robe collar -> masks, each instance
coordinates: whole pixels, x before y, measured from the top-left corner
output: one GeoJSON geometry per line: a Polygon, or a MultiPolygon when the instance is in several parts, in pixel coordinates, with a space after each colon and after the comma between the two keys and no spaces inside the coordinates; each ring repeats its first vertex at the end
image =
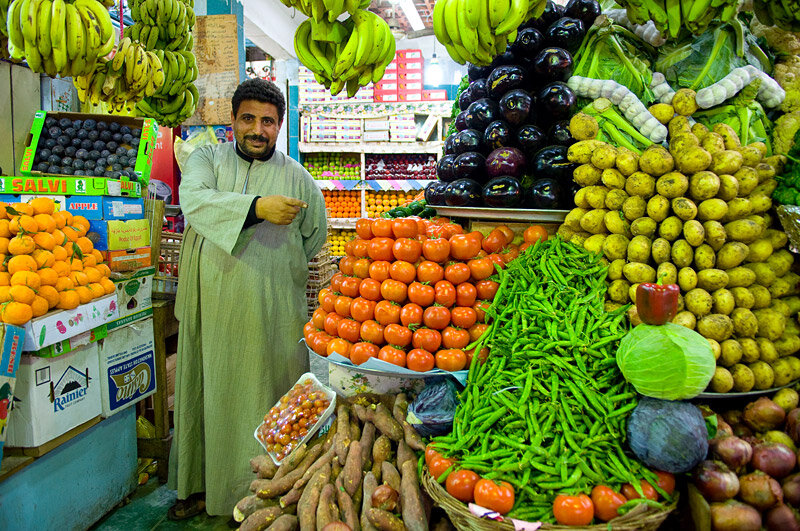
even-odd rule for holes
{"type": "Polygon", "coordinates": [[[261,157],[255,158],[245,154],[244,152],[239,149],[238,143],[234,142],[235,151],[238,156],[247,162],[251,163],[255,160],[265,162],[271,159],[275,152],[276,146],[273,146],[272,150],[267,153],[261,157]]]}

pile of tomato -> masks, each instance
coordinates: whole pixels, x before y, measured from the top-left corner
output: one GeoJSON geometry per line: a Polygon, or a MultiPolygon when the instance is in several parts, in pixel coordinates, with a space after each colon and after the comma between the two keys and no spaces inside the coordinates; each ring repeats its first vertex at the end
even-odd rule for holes
{"type": "MultiPolygon", "coordinates": [[[[357,238],[345,243],[345,254],[329,287],[319,292],[320,305],[304,328],[305,341],[313,351],[323,356],[338,353],[358,365],[375,358],[416,371],[424,372],[437,368],[448,371],[464,370],[475,353],[467,348],[486,331],[485,313],[499,287],[493,276],[497,267],[503,268],[533,241],[547,238],[547,230],[539,226],[531,226],[524,232],[525,243],[514,245],[515,233],[506,226],[499,226],[484,237],[481,232],[464,233],[462,227],[445,218],[430,220],[409,217],[394,219],[360,219],[356,225],[357,238]]],[[[483,360],[489,353],[483,349],[477,354],[483,360]]]]}

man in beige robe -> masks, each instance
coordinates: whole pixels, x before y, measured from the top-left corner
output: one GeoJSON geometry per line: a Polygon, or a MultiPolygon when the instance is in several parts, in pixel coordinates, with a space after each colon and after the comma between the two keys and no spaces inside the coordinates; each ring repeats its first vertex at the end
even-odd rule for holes
{"type": "Polygon", "coordinates": [[[170,510],[170,519],[188,518],[204,510],[213,515],[230,514],[236,502],[247,494],[252,477],[248,460],[263,450],[252,435],[265,414],[308,368],[307,350],[299,342],[307,316],[305,293],[309,261],[320,250],[327,236],[324,197],[308,172],[298,163],[274,148],[285,111],[285,101],[279,89],[268,81],[253,79],[243,82],[232,97],[234,142],[198,148],[187,161],[180,187],[181,206],[187,223],[180,257],[176,315],[180,323],[175,396],[175,427],[170,462],[169,485],[178,492],[178,501],[170,510]]]}

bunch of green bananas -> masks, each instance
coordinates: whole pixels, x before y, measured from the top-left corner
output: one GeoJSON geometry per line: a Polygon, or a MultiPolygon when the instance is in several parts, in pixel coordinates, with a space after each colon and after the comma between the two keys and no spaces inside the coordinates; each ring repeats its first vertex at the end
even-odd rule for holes
{"type": "Polygon", "coordinates": [[[172,127],[177,127],[194,114],[199,97],[198,91],[196,87],[193,83],[189,83],[181,92],[171,99],[153,98],[146,98],[136,103],[136,110],[139,115],[154,118],[160,126],[172,127]]]}
{"type": "Polygon", "coordinates": [[[96,0],[75,0],[69,4],[63,0],[13,0],[8,6],[7,18],[8,50],[11,57],[18,60],[24,58],[32,71],[52,76],[72,77],[93,72],[97,59],[108,54],[113,48],[115,40],[109,12],[105,6],[96,0]]]}
{"type": "Polygon", "coordinates": [[[328,22],[332,23],[337,20],[340,15],[346,11],[353,15],[360,9],[366,9],[370,4],[372,0],[280,0],[285,6],[296,9],[306,16],[312,19],[317,23],[321,23],[327,18],[328,22]]]}
{"type": "Polygon", "coordinates": [[[629,20],[635,24],[645,24],[651,19],[659,31],[672,38],[677,38],[680,33],[682,27],[686,27],[692,34],[699,35],[705,32],[712,20],[717,19],[726,23],[735,17],[739,9],[739,0],[618,0],[619,4],[626,8],[629,20]]]}
{"type": "Polygon", "coordinates": [[[313,72],[317,81],[331,91],[331,95],[338,95],[346,86],[348,97],[353,97],[360,87],[382,80],[386,68],[394,57],[396,42],[387,23],[376,14],[365,10],[358,10],[344,22],[335,21],[331,24],[317,24],[310,19],[303,22],[296,31],[294,41],[295,50],[299,61],[313,72]]]}
{"type": "Polygon", "coordinates": [[[102,60],[98,62],[94,71],[88,75],[75,77],[73,81],[81,101],[89,101],[96,106],[101,101],[107,102],[110,109],[118,112],[122,110],[132,111],[135,103],[147,96],[152,96],[164,87],[167,78],[158,53],[146,50],[141,44],[132,42],[129,38],[124,38],[119,44],[112,60],[102,60]]]}
{"type": "Polygon", "coordinates": [[[460,64],[464,64],[468,61],[477,65],[489,65],[495,56],[505,51],[507,44],[516,40],[517,29],[522,23],[531,18],[538,18],[546,8],[547,0],[439,0],[434,4],[433,17],[433,28],[437,40],[445,46],[451,58],[460,64]]]}
{"type": "Polygon", "coordinates": [[[193,8],[194,0],[130,0],[131,15],[135,23],[124,30],[124,35],[143,44],[149,50],[161,49],[166,50],[191,50],[193,46],[193,37],[191,32],[196,20],[193,8]]]}
{"type": "Polygon", "coordinates": [[[193,115],[199,99],[199,93],[193,82],[197,79],[198,71],[195,55],[188,51],[182,51],[156,50],[155,53],[161,61],[164,69],[164,83],[154,93],[149,94],[135,105],[139,114],[154,118],[162,126],[175,127],[193,115]]]}
{"type": "Polygon", "coordinates": [[[800,1],[796,0],[753,0],[753,9],[757,19],[763,24],[769,26],[777,26],[785,31],[794,32],[800,32],[800,1]]]}

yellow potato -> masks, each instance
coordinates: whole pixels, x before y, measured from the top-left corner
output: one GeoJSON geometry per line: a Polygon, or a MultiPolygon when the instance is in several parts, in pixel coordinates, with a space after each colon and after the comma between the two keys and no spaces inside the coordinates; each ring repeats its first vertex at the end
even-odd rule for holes
{"type": "Polygon", "coordinates": [[[736,364],[731,369],[731,373],[733,380],[733,391],[738,392],[748,392],[753,389],[755,382],[755,377],[751,369],[745,365],[741,364],[736,364]]]}
{"type": "Polygon", "coordinates": [[[696,100],[696,93],[693,89],[682,88],[677,90],[672,100],[672,105],[676,113],[683,116],[690,116],[698,110],[698,106],[696,100]]]}
{"type": "Polygon", "coordinates": [[[674,117],[675,113],[674,109],[671,105],[663,103],[658,103],[651,105],[648,109],[652,115],[664,125],[668,124],[670,120],[674,117]]]}
{"type": "Polygon", "coordinates": [[[740,152],[731,149],[727,149],[723,151],[714,153],[712,154],[712,162],[709,168],[711,171],[717,174],[735,174],[742,166],[743,158],[740,152]]]}
{"type": "Polygon", "coordinates": [[[760,285],[768,288],[777,278],[772,268],[770,268],[768,263],[750,263],[743,266],[755,273],[756,283],[760,285]]]}
{"type": "Polygon", "coordinates": [[[600,234],[606,232],[606,229],[604,221],[604,217],[607,212],[605,209],[595,209],[589,211],[581,218],[580,223],[581,227],[583,230],[592,234],[600,234]]]}
{"type": "Polygon", "coordinates": [[[739,149],[739,151],[743,156],[743,165],[748,166],[754,167],[761,162],[763,157],[760,150],[752,146],[744,146],[739,149]]]}
{"type": "Polygon", "coordinates": [[[607,231],[612,234],[620,234],[629,238],[632,236],[631,231],[630,224],[621,214],[619,210],[608,211],[604,218],[604,221],[607,231]]]}
{"type": "Polygon", "coordinates": [[[637,311],[635,305],[631,305],[628,309],[626,313],[627,316],[631,325],[635,327],[642,323],[637,311]]]}
{"type": "Polygon", "coordinates": [[[682,234],[683,226],[683,221],[679,218],[675,216],[670,216],[663,221],[659,226],[659,236],[669,241],[674,241],[682,234]]]}
{"type": "Polygon", "coordinates": [[[703,225],[705,236],[705,242],[716,251],[722,248],[722,247],[726,241],[726,233],[723,225],[717,221],[705,221],[703,225]]]}
{"type": "Polygon", "coordinates": [[[781,301],[788,306],[790,310],[790,315],[796,315],[800,310],[800,297],[796,296],[792,296],[790,297],[786,297],[781,301]]]}
{"type": "Polygon", "coordinates": [[[755,302],[753,295],[750,290],[745,287],[733,287],[730,291],[734,297],[735,305],[736,307],[741,308],[751,309],[755,302]]]}
{"type": "Polygon", "coordinates": [[[688,120],[688,117],[680,115],[676,115],[667,125],[670,138],[671,137],[679,136],[681,134],[687,134],[692,132],[692,129],[688,120]]]}
{"type": "Polygon", "coordinates": [[[765,239],[760,239],[754,242],[749,245],[749,251],[746,259],[749,262],[762,262],[768,259],[773,254],[773,248],[769,239],[763,238],[765,239]]]}
{"type": "Polygon", "coordinates": [[[589,211],[582,208],[574,208],[565,217],[563,225],[564,225],[575,231],[581,230],[580,221],[584,215],[589,211]]]}
{"type": "Polygon", "coordinates": [[[591,163],[596,167],[602,170],[614,167],[616,161],[617,151],[614,147],[608,144],[598,146],[592,153],[591,158],[591,163]]]}
{"type": "Polygon", "coordinates": [[[688,267],[683,267],[678,272],[678,277],[677,282],[682,292],[687,292],[693,289],[697,286],[698,279],[697,274],[694,270],[688,267]]]}
{"type": "Polygon", "coordinates": [[[656,231],[657,227],[656,222],[652,219],[648,217],[642,217],[633,221],[631,225],[631,231],[634,236],[639,235],[650,237],[654,235],[656,231]]]}
{"type": "Polygon", "coordinates": [[[606,196],[606,202],[605,206],[608,210],[613,211],[620,211],[622,208],[626,199],[630,196],[623,190],[619,189],[611,189],[606,196]]]}
{"type": "Polygon", "coordinates": [[[754,188],[750,195],[752,200],[752,196],[757,195],[765,195],[770,196],[778,186],[778,180],[771,178],[765,181],[754,188]]]}
{"type": "Polygon", "coordinates": [[[586,141],[596,138],[599,130],[599,126],[597,120],[592,116],[582,112],[580,112],[572,116],[570,120],[568,127],[571,136],[577,140],[586,141]]]}
{"type": "Polygon", "coordinates": [[[795,379],[794,372],[792,365],[787,358],[781,358],[770,364],[774,372],[774,377],[773,386],[777,387],[781,387],[790,383],[795,379]]]}
{"type": "Polygon", "coordinates": [[[573,198],[574,204],[575,202],[576,207],[586,209],[590,209],[590,206],[586,198],[586,194],[587,188],[580,188],[575,194],[573,198]]]}
{"type": "Polygon", "coordinates": [[[797,352],[800,348],[800,337],[795,333],[793,334],[784,334],[777,340],[774,343],[777,352],[780,357],[788,356],[797,352]]]}
{"type": "Polygon", "coordinates": [[[610,189],[624,189],[626,184],[626,177],[618,170],[614,168],[608,168],[603,170],[601,180],[604,185],[610,189]]]}
{"type": "Polygon", "coordinates": [[[632,283],[654,282],[656,279],[655,270],[649,265],[641,263],[628,263],[623,268],[623,275],[632,283]]]}
{"type": "Polygon", "coordinates": [[[719,364],[725,367],[732,367],[741,361],[743,356],[743,350],[738,341],[732,339],[728,339],[720,343],[721,355],[718,361],[719,364]]]}
{"type": "Polygon", "coordinates": [[[708,128],[704,125],[698,122],[697,122],[691,126],[692,133],[696,135],[699,140],[702,140],[709,132],[708,128]]]}
{"type": "MultiPolygon", "coordinates": [[[[770,389],[774,384],[774,372],[771,366],[765,362],[761,361],[753,362],[749,367],[754,375],[754,388],[758,390],[770,389]]],[[[788,442],[792,442],[790,438],[788,442]]]]}
{"type": "Polygon", "coordinates": [[[734,380],[729,370],[721,366],[717,366],[709,385],[710,391],[716,393],[726,393],[732,390],[734,385],[734,380]]]}
{"type": "Polygon", "coordinates": [[[675,158],[677,170],[686,174],[690,174],[703,171],[707,169],[711,166],[713,159],[712,154],[698,145],[676,153],[675,158]]]}
{"type": "Polygon", "coordinates": [[[785,232],[774,229],[767,229],[764,236],[769,239],[772,244],[774,250],[781,249],[787,245],[788,241],[788,237],[785,232]]]}
{"type": "Polygon", "coordinates": [[[635,235],[630,241],[627,246],[627,260],[630,262],[640,262],[645,264],[649,262],[651,251],[651,242],[648,237],[641,235],[635,235]]]}
{"type": "Polygon", "coordinates": [[[757,337],[756,342],[759,348],[760,356],[760,360],[764,361],[768,363],[772,363],[776,361],[779,357],[777,351],[774,346],[773,342],[765,338],[757,337]]]}
{"type": "Polygon", "coordinates": [[[622,208],[625,218],[631,221],[633,221],[645,215],[646,211],[646,202],[644,198],[636,195],[631,195],[625,202],[622,208]]]}
{"type": "Polygon", "coordinates": [[[749,363],[754,363],[760,359],[760,350],[757,343],[755,339],[749,338],[738,338],[739,344],[741,345],[743,354],[742,361],[749,363]]]}
{"type": "Polygon", "coordinates": [[[783,335],[785,328],[785,317],[781,314],[768,308],[764,308],[752,312],[757,320],[757,336],[764,337],[774,342],[783,335]]]}
{"type": "Polygon", "coordinates": [[[719,359],[721,355],[721,347],[719,343],[715,340],[706,338],[706,340],[709,344],[711,346],[712,352],[714,356],[715,361],[719,359]]]}
{"type": "Polygon", "coordinates": [[[600,209],[604,208],[606,195],[608,192],[608,188],[601,186],[591,186],[587,188],[586,198],[591,208],[596,209],[600,209]]]}
{"type": "Polygon", "coordinates": [[[716,261],[717,267],[720,269],[727,270],[738,266],[743,263],[748,253],[748,246],[740,242],[729,242],[724,244],[717,254],[716,261]]]}
{"type": "Polygon", "coordinates": [[[698,286],[711,292],[726,287],[729,281],[728,275],[725,271],[718,269],[708,269],[697,272],[698,282],[698,286]]]}
{"type": "Polygon", "coordinates": [[[770,197],[771,191],[770,194],[764,193],[757,193],[754,191],[749,198],[752,209],[754,213],[759,214],[764,213],[768,211],[772,208],[773,204],[772,198],[770,197]]]}
{"type": "Polygon", "coordinates": [[[605,240],[603,246],[603,253],[608,260],[616,260],[625,258],[627,249],[629,244],[628,238],[626,236],[619,234],[610,234],[605,240]]]}
{"type": "Polygon", "coordinates": [[[670,153],[677,159],[677,155],[691,148],[700,146],[700,140],[694,133],[688,132],[690,133],[683,133],[670,137],[669,148],[670,153]]]}
{"type": "Polygon", "coordinates": [[[723,123],[718,123],[714,125],[713,131],[721,135],[724,140],[726,149],[731,150],[738,149],[741,145],[740,140],[735,130],[727,124],[723,123]]]}
{"type": "Polygon", "coordinates": [[[697,324],[696,317],[690,312],[686,310],[677,313],[675,317],[673,318],[672,323],[694,330],[697,324]]]}
{"type": "Polygon", "coordinates": [[[683,231],[684,237],[688,243],[694,247],[697,247],[703,244],[705,237],[705,230],[700,222],[694,219],[685,222],[684,224],[683,231]]]}
{"type": "Polygon", "coordinates": [[[732,173],[739,183],[738,192],[738,197],[747,197],[759,184],[759,175],[756,169],[744,166],[736,171],[726,171],[722,173],[732,173]]]}
{"type": "Polygon", "coordinates": [[[591,252],[598,253],[602,253],[605,240],[607,236],[606,234],[593,234],[584,241],[583,245],[585,249],[591,252]]]}
{"type": "Polygon", "coordinates": [[[688,178],[683,173],[677,172],[669,172],[657,178],[656,187],[657,193],[669,199],[671,199],[683,196],[689,188],[690,183],[688,178]]]}
{"type": "Polygon", "coordinates": [[[733,175],[727,174],[723,174],[718,176],[719,177],[720,185],[716,195],[717,198],[726,201],[730,201],[738,196],[739,184],[738,180],[733,175]]]}
{"type": "Polygon", "coordinates": [[[605,143],[591,139],[579,141],[569,147],[567,154],[567,157],[570,162],[581,164],[585,164],[590,162],[593,151],[598,147],[605,143]]]}
{"type": "Polygon", "coordinates": [[[766,157],[768,149],[765,143],[760,141],[758,142],[753,142],[749,144],[748,143],[748,147],[753,147],[757,149],[760,153],[762,157],[766,157]]]}
{"type": "Polygon", "coordinates": [[[699,319],[697,325],[697,331],[704,337],[712,339],[721,342],[729,338],[733,332],[733,323],[729,316],[718,314],[709,314],[699,319]]]}
{"type": "Polygon", "coordinates": [[[615,280],[623,278],[623,267],[626,263],[626,259],[617,259],[613,260],[609,266],[607,275],[610,280],[615,280]]]}
{"type": "Polygon", "coordinates": [[[647,199],[653,195],[655,187],[655,181],[652,175],[639,171],[628,177],[625,186],[625,191],[631,196],[639,196],[645,199],[647,199]]]}
{"type": "MultiPolygon", "coordinates": [[[[785,249],[781,249],[776,251],[766,259],[767,264],[771,267],[777,276],[784,276],[790,269],[794,262],[793,255],[785,249]]],[[[771,238],[770,229],[766,236],[772,244],[773,248],[777,249],[774,245],[774,238],[771,238]]]]}
{"type": "Polygon", "coordinates": [[[759,323],[755,315],[751,310],[744,308],[735,308],[731,314],[734,326],[735,333],[740,337],[755,338],[759,328],[759,323]]]}
{"type": "Polygon", "coordinates": [[[728,289],[722,288],[712,292],[713,306],[713,312],[726,315],[730,315],[733,311],[735,307],[735,300],[731,292],[728,289]]]}
{"type": "Polygon", "coordinates": [[[717,195],[721,185],[720,178],[714,173],[707,171],[699,171],[691,175],[689,187],[689,197],[696,201],[701,201],[713,198],[717,195]]]}
{"type": "Polygon", "coordinates": [[[606,313],[610,313],[615,311],[622,307],[624,305],[608,300],[604,302],[604,310],[606,313]]]}
{"type": "Polygon", "coordinates": [[[724,226],[729,240],[740,241],[740,242],[749,243],[753,242],[762,236],[764,229],[762,225],[751,218],[746,219],[742,219],[726,223],[724,226]]]}
{"type": "Polygon", "coordinates": [[[728,202],[728,209],[726,215],[721,221],[725,223],[745,218],[752,214],[752,207],[749,199],[740,197],[741,198],[736,198],[728,202]]]}
{"type": "Polygon", "coordinates": [[[565,241],[569,241],[575,233],[576,231],[562,224],[555,233],[559,236],[565,241]]]}
{"type": "Polygon", "coordinates": [[[701,141],[701,147],[712,154],[712,156],[716,153],[721,152],[725,150],[725,145],[724,140],[721,135],[715,132],[709,132],[701,141]]]}
{"type": "Polygon", "coordinates": [[[740,266],[728,270],[729,283],[728,288],[741,287],[747,288],[756,282],[756,276],[754,272],[749,269],[742,266],[740,266]]]}
{"type": "Polygon", "coordinates": [[[668,262],[664,262],[659,264],[656,272],[657,274],[657,278],[663,280],[663,283],[668,284],[673,284],[677,283],[677,279],[678,275],[677,269],[674,264],[668,262]]]}
{"type": "Polygon", "coordinates": [[[687,267],[691,265],[694,255],[692,248],[686,240],[680,239],[672,244],[671,254],[672,262],[679,268],[687,267]]]}
{"type": "Polygon", "coordinates": [[[655,195],[647,202],[647,216],[657,222],[661,222],[669,215],[670,201],[666,197],[659,195],[655,195]]]}
{"type": "Polygon", "coordinates": [[[800,277],[793,273],[789,273],[777,279],[768,288],[773,299],[797,294],[798,290],[797,286],[800,281],[800,277]]]}
{"type": "Polygon", "coordinates": [[[706,244],[702,244],[695,249],[694,256],[694,266],[696,270],[700,270],[711,269],[715,267],[716,259],[716,254],[710,246],[706,244]]]}
{"type": "Polygon", "coordinates": [[[753,296],[754,300],[753,308],[752,309],[756,310],[770,307],[771,299],[771,294],[767,288],[758,284],[753,284],[748,288],[751,292],[753,296]]]}
{"type": "Polygon", "coordinates": [[[622,304],[628,303],[629,299],[629,291],[630,285],[625,279],[619,279],[611,282],[608,288],[608,297],[613,301],[622,304]]]}
{"type": "Polygon", "coordinates": [[[631,175],[639,170],[638,161],[638,154],[623,147],[617,147],[616,168],[626,177],[631,175]]]}
{"type": "Polygon", "coordinates": [[[652,176],[657,177],[669,172],[673,170],[675,164],[672,155],[664,148],[659,145],[654,144],[645,149],[639,159],[639,166],[642,171],[652,176]]]}
{"type": "Polygon", "coordinates": [[[705,290],[700,288],[695,288],[686,293],[685,298],[685,303],[686,309],[692,313],[697,317],[701,317],[710,313],[711,313],[713,302],[712,295],[705,290]]]}
{"type": "Polygon", "coordinates": [[[671,257],[671,246],[670,242],[663,238],[658,238],[653,241],[651,248],[651,252],[653,259],[656,264],[661,264],[669,261],[671,257]]]}
{"type": "Polygon", "coordinates": [[[602,172],[603,171],[588,163],[579,165],[573,172],[573,178],[574,182],[581,186],[591,186],[600,182],[602,176],[602,172]]]}
{"type": "Polygon", "coordinates": [[[762,182],[775,177],[776,173],[776,169],[772,165],[762,162],[756,166],[756,170],[759,176],[759,181],[762,182]]]}
{"type": "MultiPolygon", "coordinates": [[[[631,302],[631,303],[635,304],[638,287],[641,283],[633,283],[632,285],[631,283],[628,293],[628,297],[631,302]]],[[[635,315],[638,319],[638,310],[635,315]]]]}
{"type": "Polygon", "coordinates": [[[674,214],[685,221],[693,219],[697,216],[698,210],[697,205],[691,200],[685,197],[672,199],[671,206],[674,214]]]}
{"type": "Polygon", "coordinates": [[[726,202],[717,198],[705,200],[697,206],[697,217],[702,221],[710,221],[708,220],[717,221],[723,219],[727,213],[728,206],[726,202]]]}
{"type": "Polygon", "coordinates": [[[570,242],[575,245],[582,246],[585,241],[590,235],[588,232],[582,231],[577,232],[571,237],[570,242]]]}

